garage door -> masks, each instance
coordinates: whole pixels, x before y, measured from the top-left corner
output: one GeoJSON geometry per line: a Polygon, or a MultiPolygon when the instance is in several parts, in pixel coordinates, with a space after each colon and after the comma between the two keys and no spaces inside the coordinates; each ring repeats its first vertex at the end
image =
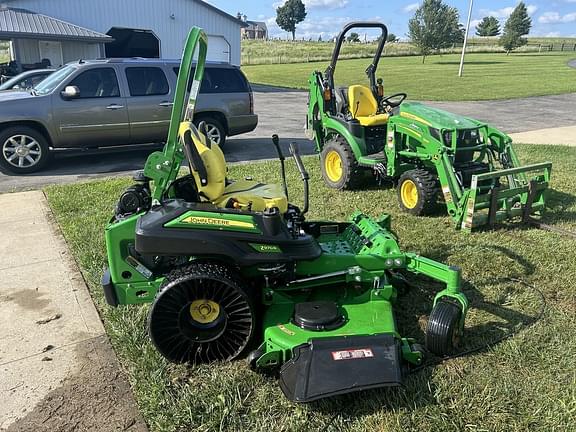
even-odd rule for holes
{"type": "Polygon", "coordinates": [[[207,60],[217,62],[223,62],[230,63],[230,45],[226,39],[222,36],[208,35],[208,45],[207,60]]]}

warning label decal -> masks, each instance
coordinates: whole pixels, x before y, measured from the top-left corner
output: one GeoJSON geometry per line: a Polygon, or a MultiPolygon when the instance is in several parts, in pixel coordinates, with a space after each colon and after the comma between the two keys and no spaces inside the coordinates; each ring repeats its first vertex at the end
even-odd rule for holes
{"type": "Polygon", "coordinates": [[[359,349],[354,349],[335,351],[331,353],[334,360],[349,360],[365,358],[371,358],[375,356],[370,348],[361,348],[359,349]]]}

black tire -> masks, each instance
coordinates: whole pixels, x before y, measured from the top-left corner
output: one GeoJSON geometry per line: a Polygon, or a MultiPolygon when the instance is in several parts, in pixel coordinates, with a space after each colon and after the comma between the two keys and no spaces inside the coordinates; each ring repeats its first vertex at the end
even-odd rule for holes
{"type": "Polygon", "coordinates": [[[50,152],[48,142],[44,135],[36,129],[26,126],[14,126],[0,131],[0,167],[4,172],[16,174],[23,174],[32,173],[40,170],[46,166],[50,159],[50,152]]]}
{"type": "Polygon", "coordinates": [[[224,147],[226,140],[226,129],[220,121],[215,118],[208,116],[200,116],[194,120],[194,124],[198,127],[199,123],[203,121],[206,123],[206,128],[210,139],[222,148],[224,147]]]}
{"type": "Polygon", "coordinates": [[[340,190],[348,189],[352,189],[358,186],[361,178],[361,173],[354,155],[350,146],[343,136],[339,136],[326,143],[321,153],[321,166],[322,176],[325,182],[329,187],[340,190]],[[332,158],[339,158],[341,173],[337,176],[330,170],[329,166],[332,158]]]}
{"type": "Polygon", "coordinates": [[[445,356],[453,353],[458,343],[459,335],[459,329],[461,314],[461,309],[457,305],[444,301],[439,301],[433,309],[429,317],[426,332],[425,344],[428,351],[438,356],[445,356]]]}
{"type": "Polygon", "coordinates": [[[400,177],[397,188],[397,192],[400,208],[404,211],[417,216],[427,215],[433,212],[437,202],[438,196],[437,178],[428,171],[420,169],[415,169],[404,172],[400,177]],[[409,199],[412,194],[408,191],[414,191],[413,199],[409,199]]]}
{"type": "Polygon", "coordinates": [[[246,360],[251,370],[256,370],[257,367],[256,362],[261,356],[265,354],[265,350],[260,348],[257,349],[252,351],[247,355],[246,360]]]}
{"type": "Polygon", "coordinates": [[[150,309],[148,317],[148,331],[152,342],[162,356],[173,363],[207,363],[215,361],[229,361],[239,356],[249,343],[253,335],[255,326],[255,311],[252,300],[242,287],[242,281],[223,265],[210,263],[192,263],[167,275],[150,309]],[[205,317],[200,310],[206,306],[207,310],[205,317]]]}

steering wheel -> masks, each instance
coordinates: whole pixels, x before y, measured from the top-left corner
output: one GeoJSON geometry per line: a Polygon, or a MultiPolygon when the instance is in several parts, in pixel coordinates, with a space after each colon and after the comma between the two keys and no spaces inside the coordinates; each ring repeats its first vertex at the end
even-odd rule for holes
{"type": "Polygon", "coordinates": [[[380,105],[382,109],[384,109],[388,106],[389,107],[394,108],[398,106],[406,99],[407,95],[406,93],[398,93],[385,97],[383,97],[380,101],[380,105]],[[396,98],[399,98],[399,100],[392,100],[396,98]]]}

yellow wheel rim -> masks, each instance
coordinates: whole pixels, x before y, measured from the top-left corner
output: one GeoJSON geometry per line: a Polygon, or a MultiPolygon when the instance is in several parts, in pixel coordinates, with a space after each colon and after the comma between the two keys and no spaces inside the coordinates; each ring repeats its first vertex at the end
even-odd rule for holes
{"type": "Polygon", "coordinates": [[[418,202],[418,190],[416,184],[412,180],[408,179],[402,183],[400,193],[403,205],[407,208],[411,209],[415,208],[418,202]]]}
{"type": "Polygon", "coordinates": [[[324,164],[325,166],[325,171],[330,181],[334,182],[338,182],[342,177],[343,172],[342,167],[342,160],[339,153],[334,150],[330,150],[326,155],[324,164]]]}
{"type": "Polygon", "coordinates": [[[202,299],[193,301],[189,308],[192,319],[197,322],[203,324],[208,324],[214,322],[218,317],[220,313],[220,309],[219,304],[211,300],[202,299]]]}

